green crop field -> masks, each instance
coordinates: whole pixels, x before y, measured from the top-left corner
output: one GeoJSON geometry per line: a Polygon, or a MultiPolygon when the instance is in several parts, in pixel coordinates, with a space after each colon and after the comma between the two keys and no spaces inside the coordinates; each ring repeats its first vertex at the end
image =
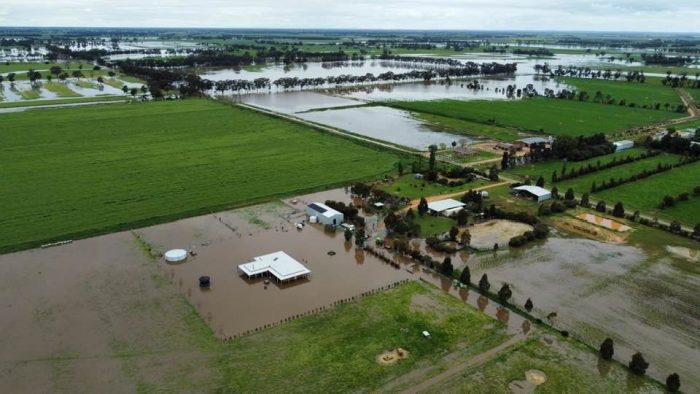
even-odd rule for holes
{"type": "Polygon", "coordinates": [[[670,171],[658,174],[640,181],[619,186],[595,194],[596,198],[602,199],[609,203],[614,203],[618,201],[622,201],[627,211],[639,210],[644,213],[655,215],[662,219],[677,220],[689,226],[694,226],[700,222],[700,197],[692,197],[693,188],[700,185],[700,161],[670,171]],[[683,192],[691,193],[689,201],[679,202],[673,208],[659,209],[659,205],[665,195],[676,196],[683,192]]]}
{"type": "MultiPolygon", "coordinates": [[[[521,392],[520,390],[510,390],[509,385],[515,381],[525,381],[526,372],[536,370],[544,374],[545,380],[532,391],[539,393],[595,393],[658,392],[662,390],[660,385],[647,378],[632,375],[620,364],[603,360],[588,350],[574,343],[559,339],[548,339],[556,343],[548,344],[539,334],[518,345],[503,352],[486,364],[471,368],[431,388],[431,392],[459,392],[481,394],[521,392]]],[[[524,382],[520,385],[528,384],[524,382]]]]}
{"type": "Polygon", "coordinates": [[[661,110],[664,110],[664,104],[670,104],[672,111],[678,104],[682,104],[680,97],[675,90],[662,85],[659,79],[649,79],[644,83],[620,81],[613,81],[597,79],[579,78],[570,78],[559,78],[564,82],[580,91],[587,91],[591,102],[595,96],[596,92],[600,92],[604,96],[609,95],[618,102],[624,99],[628,105],[633,103],[640,108],[642,105],[653,106],[658,102],[661,106],[661,110]]]}
{"type": "MultiPolygon", "coordinates": [[[[560,173],[561,167],[561,162],[547,163],[543,163],[542,168],[535,164],[532,171],[524,172],[536,181],[540,175],[544,177],[547,187],[556,186],[562,195],[568,188],[572,188],[578,194],[589,192],[594,181],[600,186],[604,180],[607,181],[613,178],[625,178],[631,175],[636,174],[644,170],[655,170],[658,164],[675,164],[680,160],[680,156],[665,153],[649,158],[618,166],[581,176],[571,179],[557,182],[553,186],[551,180],[553,171],[560,173]]],[[[569,169],[574,168],[578,168],[578,163],[572,163],[569,163],[569,169]]],[[[601,163],[606,162],[602,158],[601,163]]]]}
{"type": "Polygon", "coordinates": [[[461,134],[473,137],[484,137],[504,141],[512,141],[526,136],[528,134],[523,134],[514,129],[486,124],[448,117],[424,113],[417,112],[411,114],[416,118],[425,122],[432,128],[438,131],[443,131],[457,134],[461,134]]]}
{"type": "Polygon", "coordinates": [[[515,127],[523,130],[541,132],[548,134],[577,136],[582,135],[589,135],[602,132],[610,133],[637,126],[653,123],[667,119],[683,116],[682,114],[668,112],[567,100],[537,98],[512,101],[473,101],[445,100],[421,102],[392,102],[387,104],[398,108],[459,119],[484,123],[494,120],[496,125],[515,127]]]}
{"type": "Polygon", "coordinates": [[[0,178],[3,182],[3,191],[0,195],[2,214],[0,221],[0,251],[33,246],[40,242],[84,236],[163,221],[268,199],[278,196],[377,176],[390,171],[398,159],[396,155],[370,148],[290,122],[207,100],[190,100],[33,111],[1,115],[0,178]]]}

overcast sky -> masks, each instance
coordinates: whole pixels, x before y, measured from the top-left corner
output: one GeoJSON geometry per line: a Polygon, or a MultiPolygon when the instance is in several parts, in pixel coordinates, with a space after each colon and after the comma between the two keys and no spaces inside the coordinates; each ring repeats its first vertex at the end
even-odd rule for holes
{"type": "Polygon", "coordinates": [[[700,0],[406,0],[144,0],[1,0],[0,5],[0,26],[68,26],[91,27],[214,27],[237,28],[349,28],[372,29],[559,30],[614,31],[700,32],[700,0]]]}

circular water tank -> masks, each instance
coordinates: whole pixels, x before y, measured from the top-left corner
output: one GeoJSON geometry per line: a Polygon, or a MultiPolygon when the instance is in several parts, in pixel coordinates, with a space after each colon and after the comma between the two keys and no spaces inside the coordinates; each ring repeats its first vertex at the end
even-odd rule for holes
{"type": "Polygon", "coordinates": [[[309,219],[310,223],[317,223],[318,221],[318,220],[317,216],[310,216],[309,219]]]}
{"type": "Polygon", "coordinates": [[[166,261],[169,262],[177,262],[184,261],[187,257],[187,251],[183,249],[174,249],[166,252],[164,256],[166,261]]]}

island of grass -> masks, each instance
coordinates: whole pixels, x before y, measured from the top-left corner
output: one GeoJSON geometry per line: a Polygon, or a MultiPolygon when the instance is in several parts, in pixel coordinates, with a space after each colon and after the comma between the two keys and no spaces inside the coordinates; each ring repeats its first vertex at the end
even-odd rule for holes
{"type": "Polygon", "coordinates": [[[74,238],[150,224],[271,199],[275,197],[377,177],[390,171],[399,159],[396,155],[287,121],[208,100],[189,100],[125,104],[3,114],[0,153],[0,177],[4,180],[0,203],[3,208],[3,224],[0,228],[0,250],[26,248],[48,241],[74,238]]]}
{"type": "Polygon", "coordinates": [[[0,103],[0,108],[13,108],[26,107],[47,106],[73,104],[80,104],[96,102],[120,102],[129,101],[132,97],[120,96],[97,96],[93,97],[89,97],[71,98],[59,99],[41,100],[41,99],[29,101],[16,101],[0,103]]]}
{"type": "Polygon", "coordinates": [[[431,182],[425,179],[419,179],[413,174],[405,174],[394,180],[389,183],[382,183],[377,185],[378,189],[383,190],[396,196],[413,200],[423,197],[464,192],[487,185],[490,182],[480,179],[476,179],[473,181],[465,183],[460,186],[450,186],[441,184],[437,182],[431,182]]]}
{"type": "Polygon", "coordinates": [[[683,116],[684,114],[670,112],[570,100],[538,98],[513,101],[491,100],[464,101],[458,100],[450,100],[403,102],[392,102],[387,105],[407,110],[469,121],[517,128],[524,131],[548,134],[575,136],[617,132],[634,127],[641,126],[683,116]]]}

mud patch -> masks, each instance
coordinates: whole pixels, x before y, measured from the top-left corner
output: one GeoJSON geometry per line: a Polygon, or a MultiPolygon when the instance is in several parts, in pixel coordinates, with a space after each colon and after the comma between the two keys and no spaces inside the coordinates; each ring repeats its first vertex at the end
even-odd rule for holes
{"type": "Polygon", "coordinates": [[[530,394],[535,392],[535,389],[546,381],[546,375],[541,371],[533,369],[526,371],[524,380],[512,381],[508,386],[512,393],[517,394],[530,394]]]}
{"type": "Polygon", "coordinates": [[[686,248],[686,247],[673,246],[667,245],[666,248],[672,254],[681,258],[686,259],[691,262],[700,262],[700,251],[695,249],[686,248]]]}
{"type": "Polygon", "coordinates": [[[610,219],[589,213],[583,212],[575,216],[578,218],[587,222],[613,231],[620,232],[626,232],[632,229],[631,227],[610,219]]]}
{"type": "Polygon", "coordinates": [[[577,217],[562,217],[558,218],[552,218],[551,221],[552,225],[563,231],[591,239],[611,243],[624,243],[626,240],[629,233],[621,233],[610,230],[591,224],[587,221],[581,220],[577,217]]]}
{"type": "Polygon", "coordinates": [[[409,353],[405,350],[401,348],[397,348],[392,350],[384,352],[380,354],[376,357],[376,361],[381,365],[393,365],[399,362],[399,361],[408,357],[409,353]]]}
{"type": "Polygon", "coordinates": [[[471,236],[470,247],[481,250],[492,250],[496,243],[501,247],[506,246],[511,238],[515,236],[521,235],[528,231],[532,231],[533,227],[527,224],[506,220],[491,220],[475,225],[469,228],[471,236]]]}

